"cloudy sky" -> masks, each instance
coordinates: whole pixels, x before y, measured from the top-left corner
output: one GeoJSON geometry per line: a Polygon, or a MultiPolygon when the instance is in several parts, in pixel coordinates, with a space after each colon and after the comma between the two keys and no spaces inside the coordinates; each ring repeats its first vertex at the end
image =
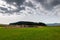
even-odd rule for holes
{"type": "Polygon", "coordinates": [[[0,23],[3,24],[8,24],[12,22],[23,21],[29,21],[38,22],[51,23],[60,23],[60,0],[0,0],[0,23]]]}

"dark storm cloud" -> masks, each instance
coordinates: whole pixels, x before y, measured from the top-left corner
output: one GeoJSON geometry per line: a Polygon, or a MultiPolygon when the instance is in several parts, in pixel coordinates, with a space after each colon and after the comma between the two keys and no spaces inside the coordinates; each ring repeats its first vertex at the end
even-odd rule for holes
{"type": "MultiPolygon", "coordinates": [[[[20,10],[24,10],[26,8],[24,7],[20,7],[23,3],[24,2],[26,1],[24,0],[2,0],[5,1],[7,3],[6,6],[8,4],[13,5],[18,8],[15,10],[7,10],[9,9],[7,8],[12,9],[11,7],[3,8],[5,7],[0,7],[1,10],[5,11],[5,13],[10,13],[19,12],[20,10]],[[17,3],[15,5],[12,3],[17,3]]],[[[3,6],[5,6],[4,4],[3,6]]]]}
{"type": "Polygon", "coordinates": [[[60,0],[54,0],[52,3],[53,6],[59,5],[60,4],[60,0]]]}
{"type": "Polygon", "coordinates": [[[8,10],[6,8],[0,7],[1,10],[8,10]]]}
{"type": "Polygon", "coordinates": [[[11,13],[11,11],[10,11],[6,8],[0,7],[0,10],[5,11],[1,13],[11,13]]]}
{"type": "Polygon", "coordinates": [[[25,2],[24,6],[25,5],[30,7],[34,7],[35,6],[31,3],[33,2],[28,1],[30,2],[25,2]]]}
{"type": "MultiPolygon", "coordinates": [[[[21,5],[30,6],[28,7],[33,7],[33,4],[30,2],[26,3],[28,2],[25,2],[25,0],[5,0],[8,4],[13,5],[15,4],[13,4],[15,1],[16,4],[14,5],[18,8],[16,10],[10,12],[13,12],[19,12],[21,10],[25,10],[25,7],[20,7],[21,5]],[[23,5],[23,3],[24,3],[24,4],[23,5]]],[[[8,11],[8,9],[7,12],[9,12],[11,11],[8,11]]],[[[9,8],[10,8],[10,7],[9,6],[9,8]]]]}
{"type": "MultiPolygon", "coordinates": [[[[53,2],[49,3],[45,3],[48,1],[46,0],[35,0],[41,3],[45,8],[50,10],[51,9],[55,6],[60,4],[60,0],[53,0],[53,2]]],[[[25,3],[25,0],[5,0],[7,3],[12,4],[13,4],[14,1],[18,7],[19,9],[20,7],[19,6],[23,4],[24,1],[25,3]]],[[[32,7],[33,7],[33,6],[31,2],[25,4],[29,6],[32,7]]],[[[51,0],[47,0],[49,1],[51,0]]]]}
{"type": "Polygon", "coordinates": [[[36,0],[36,1],[42,3],[40,4],[44,4],[45,0],[36,0]]]}
{"type": "Polygon", "coordinates": [[[35,0],[42,3],[45,1],[43,0],[35,0]]]}
{"type": "Polygon", "coordinates": [[[7,3],[13,5],[14,1],[16,4],[15,4],[17,8],[21,10],[22,9],[24,9],[24,7],[21,8],[20,6],[24,3],[22,2],[25,2],[25,0],[5,0],[7,3]]]}
{"type": "MultiPolygon", "coordinates": [[[[13,11],[6,9],[8,8],[0,7],[0,11],[1,9],[2,11],[1,10],[0,13],[8,13],[13,14],[15,12],[20,12],[18,11],[25,9],[23,7],[19,9],[15,10],[11,10],[13,11]]],[[[9,8],[10,8],[10,7],[9,6],[9,8]]]]}
{"type": "Polygon", "coordinates": [[[45,8],[46,9],[50,10],[54,8],[52,7],[56,7],[54,6],[60,5],[60,0],[55,0],[51,1],[51,0],[46,1],[48,0],[36,0],[36,1],[41,3],[45,8]],[[50,1],[52,2],[48,3],[48,1],[50,1]]]}
{"type": "Polygon", "coordinates": [[[5,0],[7,3],[12,4],[13,2],[17,3],[15,4],[19,6],[22,5],[25,0],[5,0]]]}
{"type": "MultiPolygon", "coordinates": [[[[2,13],[9,13],[10,11],[9,12],[7,8],[0,7],[0,11],[1,9],[2,11],[2,13]]],[[[1,11],[0,12],[1,14],[1,11]]]]}

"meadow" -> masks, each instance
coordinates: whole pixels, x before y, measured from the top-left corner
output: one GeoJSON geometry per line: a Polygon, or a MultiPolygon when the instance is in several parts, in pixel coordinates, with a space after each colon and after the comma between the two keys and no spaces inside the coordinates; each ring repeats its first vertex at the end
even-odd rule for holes
{"type": "Polygon", "coordinates": [[[60,40],[60,27],[41,27],[39,28],[0,28],[0,40],[60,40]]]}

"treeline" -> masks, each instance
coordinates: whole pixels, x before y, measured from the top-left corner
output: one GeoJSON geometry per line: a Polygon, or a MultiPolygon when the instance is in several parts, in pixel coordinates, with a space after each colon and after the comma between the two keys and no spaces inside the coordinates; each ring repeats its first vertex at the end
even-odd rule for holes
{"type": "Polygon", "coordinates": [[[21,21],[19,22],[11,23],[8,25],[33,25],[44,26],[48,26],[44,23],[40,22],[39,23],[33,22],[24,21],[21,21]]]}

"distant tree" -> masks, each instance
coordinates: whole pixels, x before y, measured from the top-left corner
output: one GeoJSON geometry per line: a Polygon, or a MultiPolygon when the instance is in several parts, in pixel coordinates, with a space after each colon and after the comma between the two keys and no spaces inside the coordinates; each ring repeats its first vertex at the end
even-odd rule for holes
{"type": "Polygon", "coordinates": [[[39,25],[42,26],[47,26],[45,23],[39,22],[39,25]]]}
{"type": "Polygon", "coordinates": [[[21,21],[19,22],[11,23],[8,25],[24,25],[24,27],[29,26],[27,27],[31,27],[42,26],[48,26],[44,23],[40,22],[39,23],[33,22],[21,21]]]}

